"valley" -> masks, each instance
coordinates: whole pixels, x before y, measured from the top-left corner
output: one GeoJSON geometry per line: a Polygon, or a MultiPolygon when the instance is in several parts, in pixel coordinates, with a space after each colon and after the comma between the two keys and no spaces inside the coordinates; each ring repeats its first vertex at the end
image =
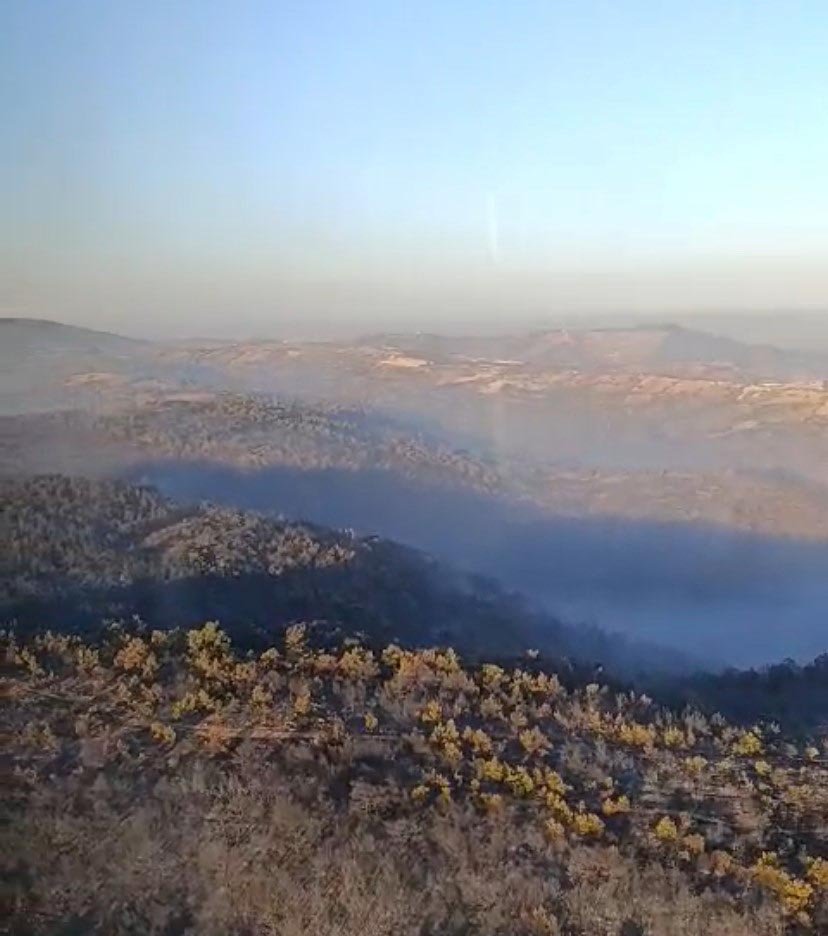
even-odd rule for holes
{"type": "Polygon", "coordinates": [[[789,656],[803,663],[824,652],[828,513],[826,398],[819,354],[776,353],[673,328],[517,337],[501,348],[513,358],[495,358],[492,339],[439,339],[428,336],[376,336],[349,344],[221,343],[203,346],[124,343],[122,339],[49,326],[46,351],[37,343],[43,324],[9,359],[9,373],[37,371],[37,356],[63,346],[61,370],[41,369],[43,404],[0,416],[0,472],[8,477],[55,472],[152,484],[181,503],[212,503],[399,541],[468,572],[496,579],[553,617],[683,653],[707,666],[770,664],[789,656]],[[82,369],[103,354],[110,371],[82,369]],[[54,400],[47,404],[50,375],[56,379],[54,400]]]}

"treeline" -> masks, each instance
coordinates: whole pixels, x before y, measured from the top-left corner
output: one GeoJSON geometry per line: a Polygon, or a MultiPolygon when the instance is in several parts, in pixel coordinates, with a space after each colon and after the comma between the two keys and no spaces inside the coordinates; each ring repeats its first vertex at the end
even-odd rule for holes
{"type": "Polygon", "coordinates": [[[107,586],[132,583],[146,579],[168,581],[196,575],[215,574],[229,577],[250,574],[280,575],[288,569],[310,567],[322,568],[351,560],[355,552],[342,537],[298,525],[273,522],[251,514],[209,507],[178,507],[151,488],[114,481],[96,481],[52,475],[20,481],[0,481],[0,498],[5,536],[2,553],[2,598],[7,602],[30,595],[45,596],[81,585],[107,586]]]}
{"type": "Polygon", "coordinates": [[[123,410],[91,419],[92,428],[101,435],[102,441],[121,442],[157,457],[224,461],[250,467],[277,465],[313,470],[336,468],[356,471],[368,468],[392,469],[420,480],[469,485],[480,491],[504,490],[505,480],[497,470],[479,459],[401,429],[392,420],[354,408],[286,403],[258,396],[225,393],[205,399],[160,401],[156,404],[123,410]]]}
{"type": "Polygon", "coordinates": [[[802,666],[790,660],[758,669],[742,670],[732,669],[722,674],[700,674],[683,686],[683,698],[702,703],[709,708],[713,708],[738,721],[761,720],[785,725],[789,730],[828,732],[828,652],[802,666]]]}
{"type": "Polygon", "coordinates": [[[447,640],[484,652],[518,652],[542,636],[546,645],[566,653],[574,636],[552,619],[534,617],[516,597],[508,596],[491,583],[453,571],[414,550],[383,540],[270,519],[259,515],[209,506],[179,507],[149,488],[111,481],[46,476],[0,483],[4,537],[0,551],[0,615],[28,627],[37,627],[52,614],[57,617],[48,625],[57,629],[92,628],[106,618],[138,616],[155,627],[189,626],[206,617],[219,618],[236,637],[262,642],[295,620],[320,621],[320,628],[416,643],[447,640]]]}

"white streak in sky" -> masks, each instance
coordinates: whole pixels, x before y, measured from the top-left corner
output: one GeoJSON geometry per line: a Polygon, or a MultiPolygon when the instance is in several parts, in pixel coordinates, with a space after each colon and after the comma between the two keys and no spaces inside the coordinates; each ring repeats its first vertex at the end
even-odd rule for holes
{"type": "Polygon", "coordinates": [[[496,203],[495,198],[493,193],[487,193],[487,215],[488,243],[489,255],[492,265],[498,266],[500,261],[499,226],[496,203]]]}

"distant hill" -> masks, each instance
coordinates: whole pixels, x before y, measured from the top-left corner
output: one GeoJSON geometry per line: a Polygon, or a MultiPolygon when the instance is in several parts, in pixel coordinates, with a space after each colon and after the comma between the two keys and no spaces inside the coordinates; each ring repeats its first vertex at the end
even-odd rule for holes
{"type": "Polygon", "coordinates": [[[430,335],[376,335],[355,344],[248,342],[169,348],[158,353],[171,373],[187,374],[195,385],[366,407],[425,428],[454,446],[478,451],[495,460],[527,459],[542,463],[608,469],[674,470],[717,473],[724,470],[778,472],[828,485],[828,357],[750,345],[666,325],[658,328],[556,331],[491,338],[452,338],[430,335]]]}
{"type": "Polygon", "coordinates": [[[141,347],[149,346],[149,342],[125,337],[114,333],[69,325],[50,320],[8,317],[0,317],[0,345],[4,354],[25,352],[38,353],[50,351],[117,352],[129,352],[141,347]]]}
{"type": "Polygon", "coordinates": [[[781,349],[770,345],[745,343],[706,332],[669,324],[660,326],[645,325],[629,328],[555,329],[515,335],[476,337],[454,337],[423,333],[411,334],[377,334],[366,337],[360,344],[371,346],[377,345],[438,361],[459,357],[497,361],[509,361],[531,367],[574,369],[588,373],[639,372],[683,376],[691,374],[727,375],[750,379],[800,380],[828,378],[828,354],[781,349]]]}
{"type": "Polygon", "coordinates": [[[431,363],[445,363],[457,358],[514,364],[533,369],[571,369],[587,373],[643,373],[681,376],[720,375],[734,379],[795,381],[828,380],[828,352],[795,350],[764,343],[750,343],[714,333],[672,324],[611,328],[560,328],[507,335],[457,336],[422,333],[376,333],[348,344],[297,342],[250,341],[240,345],[229,341],[195,340],[159,344],[47,320],[0,317],[0,343],[3,364],[18,365],[31,356],[60,354],[74,356],[65,362],[75,367],[78,357],[145,355],[151,349],[168,365],[181,364],[201,355],[206,364],[221,366],[228,354],[242,354],[248,362],[266,364],[270,357],[293,359],[302,349],[346,352],[355,349],[385,348],[431,363]]]}
{"type": "Polygon", "coordinates": [[[54,408],[64,404],[68,395],[79,401],[87,399],[90,390],[119,386],[135,375],[148,375],[154,371],[150,357],[152,344],[110,333],[72,326],[45,320],[14,318],[0,318],[0,411],[9,412],[34,411],[54,408]],[[74,379],[75,385],[66,385],[74,379]]]}

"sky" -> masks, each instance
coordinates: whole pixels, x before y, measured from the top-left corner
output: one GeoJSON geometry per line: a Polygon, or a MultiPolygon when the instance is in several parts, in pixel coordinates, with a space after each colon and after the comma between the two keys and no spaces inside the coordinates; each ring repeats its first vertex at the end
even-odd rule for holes
{"type": "Polygon", "coordinates": [[[372,326],[492,325],[564,315],[828,309],[828,3],[802,0],[502,0],[249,2],[245,0],[2,0],[0,15],[0,315],[32,315],[140,334],[225,334],[372,326]]]}

